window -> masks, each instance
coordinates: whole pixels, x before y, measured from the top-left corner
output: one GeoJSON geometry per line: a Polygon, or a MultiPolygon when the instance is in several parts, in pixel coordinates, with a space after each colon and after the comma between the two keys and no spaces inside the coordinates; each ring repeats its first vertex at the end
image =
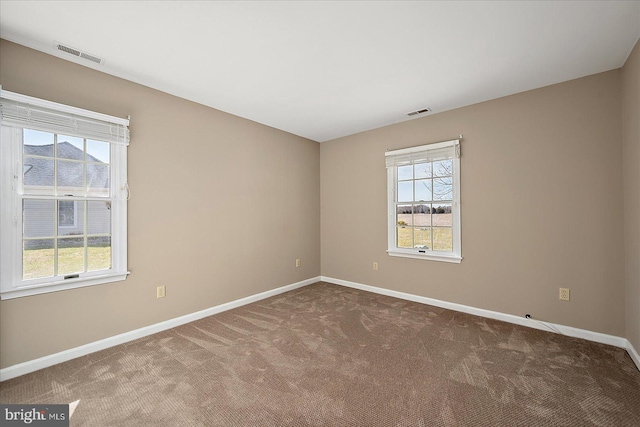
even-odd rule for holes
{"type": "Polygon", "coordinates": [[[444,142],[391,151],[385,153],[388,179],[388,255],[459,263],[462,259],[461,254],[460,223],[460,151],[459,139],[444,142]]]}
{"type": "Polygon", "coordinates": [[[110,282],[125,279],[127,274],[127,171],[128,120],[104,115],[5,91],[0,91],[0,102],[2,109],[0,136],[0,221],[0,297],[6,299],[110,282]]]}

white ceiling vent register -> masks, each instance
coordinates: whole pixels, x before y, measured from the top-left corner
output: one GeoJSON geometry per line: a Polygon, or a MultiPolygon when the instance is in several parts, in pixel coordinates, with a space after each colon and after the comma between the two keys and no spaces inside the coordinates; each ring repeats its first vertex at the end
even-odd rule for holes
{"type": "Polygon", "coordinates": [[[429,112],[431,112],[431,109],[427,107],[427,108],[422,109],[414,111],[407,113],[407,116],[413,116],[426,113],[429,112]]]}
{"type": "Polygon", "coordinates": [[[104,63],[104,59],[100,58],[96,56],[68,46],[57,42],[55,42],[55,47],[59,50],[67,53],[93,62],[101,65],[104,63]]]}

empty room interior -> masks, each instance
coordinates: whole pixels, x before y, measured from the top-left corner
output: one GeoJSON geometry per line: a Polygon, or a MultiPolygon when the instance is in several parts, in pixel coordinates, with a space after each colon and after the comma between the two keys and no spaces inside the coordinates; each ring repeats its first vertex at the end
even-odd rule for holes
{"type": "Polygon", "coordinates": [[[2,422],[24,422],[29,413],[62,409],[71,425],[281,426],[640,425],[640,1],[462,2],[349,2],[1,1],[0,6],[0,97],[2,121],[0,148],[0,396],[2,422]]]}

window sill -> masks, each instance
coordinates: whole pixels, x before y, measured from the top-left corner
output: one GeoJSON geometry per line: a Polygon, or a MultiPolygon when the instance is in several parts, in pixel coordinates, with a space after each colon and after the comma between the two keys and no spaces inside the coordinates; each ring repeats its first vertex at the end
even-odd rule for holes
{"type": "Polygon", "coordinates": [[[125,280],[130,272],[123,273],[113,273],[76,279],[72,279],[45,284],[25,286],[4,291],[0,296],[0,300],[5,300],[29,296],[85,287],[125,280]]]}
{"type": "Polygon", "coordinates": [[[404,251],[395,249],[397,250],[386,250],[390,257],[391,256],[409,258],[419,259],[452,263],[461,263],[463,258],[458,255],[452,254],[424,253],[419,253],[416,251],[409,251],[411,250],[404,251]]]}

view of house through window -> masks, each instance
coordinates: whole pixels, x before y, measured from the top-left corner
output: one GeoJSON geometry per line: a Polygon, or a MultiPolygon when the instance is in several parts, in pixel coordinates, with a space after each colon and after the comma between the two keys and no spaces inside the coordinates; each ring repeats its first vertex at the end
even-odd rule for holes
{"type": "Polygon", "coordinates": [[[59,207],[58,212],[58,221],[59,227],[77,227],[76,218],[76,210],[77,206],[76,202],[72,201],[59,201],[58,204],[59,207]]]}
{"type": "Polygon", "coordinates": [[[0,90],[0,228],[0,299],[9,299],[125,280],[129,273],[127,269],[127,204],[129,193],[127,179],[127,148],[129,144],[129,120],[8,91],[0,90]]]}
{"type": "Polygon", "coordinates": [[[27,129],[23,129],[23,178],[22,182],[23,246],[23,280],[65,275],[110,269],[112,265],[111,246],[110,144],[105,142],[27,129]]]}

